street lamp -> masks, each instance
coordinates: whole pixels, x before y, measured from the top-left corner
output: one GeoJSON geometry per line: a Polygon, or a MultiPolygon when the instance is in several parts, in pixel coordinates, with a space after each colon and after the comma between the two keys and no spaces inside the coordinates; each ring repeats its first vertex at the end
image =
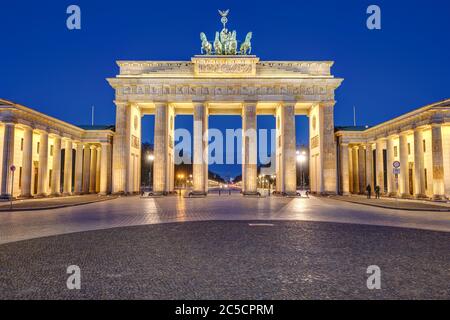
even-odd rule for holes
{"type": "Polygon", "coordinates": [[[301,179],[301,187],[303,190],[304,182],[304,176],[303,167],[303,163],[306,162],[307,157],[306,156],[306,152],[304,151],[301,152],[297,151],[297,161],[300,165],[301,179]]]}
{"type": "Polygon", "coordinates": [[[153,162],[155,157],[154,156],[154,155],[149,153],[148,155],[147,153],[147,160],[148,160],[150,164],[149,173],[149,188],[151,188],[152,172],[152,162],[153,162]]]}

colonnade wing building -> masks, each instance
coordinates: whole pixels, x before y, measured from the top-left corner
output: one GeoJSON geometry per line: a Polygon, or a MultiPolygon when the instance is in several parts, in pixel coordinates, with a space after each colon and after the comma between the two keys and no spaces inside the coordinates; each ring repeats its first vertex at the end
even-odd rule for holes
{"type": "Polygon", "coordinates": [[[24,106],[7,100],[0,99],[0,151],[1,175],[0,186],[1,198],[8,199],[11,195],[24,198],[93,193],[99,193],[106,194],[111,192],[111,164],[114,127],[96,127],[82,128],[46,115],[24,106]],[[10,169],[14,167],[15,171],[10,169]]]}
{"type": "Polygon", "coordinates": [[[390,196],[409,198],[431,198],[439,200],[450,197],[450,99],[428,105],[368,129],[357,130],[353,127],[346,127],[337,128],[336,136],[339,147],[339,191],[344,194],[355,193],[364,193],[367,185],[379,186],[381,193],[390,196]]]}

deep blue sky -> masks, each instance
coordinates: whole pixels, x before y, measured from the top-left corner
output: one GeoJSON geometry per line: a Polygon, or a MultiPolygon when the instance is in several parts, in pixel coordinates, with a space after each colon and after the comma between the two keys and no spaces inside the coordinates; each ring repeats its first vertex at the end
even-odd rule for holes
{"type": "MultiPolygon", "coordinates": [[[[104,79],[119,72],[115,60],[189,60],[200,48],[199,32],[205,31],[210,39],[221,26],[217,9],[230,9],[228,29],[236,29],[241,40],[248,31],[253,31],[253,52],[263,60],[334,60],[333,74],[346,80],[336,94],[335,125],[352,124],[352,108],[356,105],[358,124],[373,125],[428,103],[449,97],[450,61],[450,2],[443,0],[413,1],[363,1],[359,0],[339,1],[229,1],[94,1],[48,1],[5,1],[1,2],[0,96],[31,107],[45,113],[76,124],[89,124],[91,104],[96,106],[96,122],[101,125],[115,122],[115,107],[113,103],[113,91],[104,79]],[[66,27],[66,7],[71,4],[80,5],[82,13],[82,30],[70,32],[66,27]],[[371,31],[366,28],[366,8],[371,4],[380,5],[382,12],[382,31],[371,31]]],[[[209,122],[216,127],[240,127],[239,119],[230,117],[222,121],[212,118],[209,122]]],[[[306,121],[300,119],[296,137],[299,143],[307,142],[306,121]]],[[[152,118],[144,120],[144,139],[152,140],[152,118]]],[[[189,117],[180,117],[176,123],[177,127],[188,126],[189,117]]],[[[260,118],[259,125],[273,128],[274,121],[260,118]]],[[[239,167],[233,167],[231,173],[239,173],[239,167]]],[[[229,170],[222,167],[217,170],[223,173],[229,170]]]]}

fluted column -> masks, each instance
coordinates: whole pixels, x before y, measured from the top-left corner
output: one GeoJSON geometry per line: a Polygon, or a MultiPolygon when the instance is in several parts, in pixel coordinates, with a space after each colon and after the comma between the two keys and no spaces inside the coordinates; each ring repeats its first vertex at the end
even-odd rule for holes
{"type": "Polygon", "coordinates": [[[373,156],[372,143],[367,143],[365,149],[366,153],[365,157],[366,161],[365,167],[366,169],[365,174],[366,172],[366,186],[370,185],[372,190],[374,190],[375,185],[374,187],[373,170],[373,156]]]}
{"type": "Polygon", "coordinates": [[[433,187],[433,200],[440,200],[445,199],[444,180],[443,152],[442,137],[442,133],[441,124],[433,124],[431,128],[432,159],[433,187]]]}
{"type": "Polygon", "coordinates": [[[74,193],[77,194],[81,194],[83,190],[83,146],[81,142],[77,142],[76,151],[75,167],[74,186],[74,193]]]}
{"type": "Polygon", "coordinates": [[[38,189],[37,196],[42,197],[47,196],[48,184],[48,140],[49,140],[47,131],[41,131],[40,134],[39,158],[38,181],[38,189]]]}
{"type": "Polygon", "coordinates": [[[419,128],[415,128],[414,133],[414,196],[417,198],[426,198],[425,191],[425,183],[424,160],[423,137],[423,131],[419,128]]]}
{"type": "Polygon", "coordinates": [[[404,198],[410,197],[409,190],[409,174],[408,169],[409,171],[408,164],[408,148],[407,133],[403,132],[400,134],[399,141],[400,167],[399,182],[399,186],[400,196],[404,198]]]}
{"type": "Polygon", "coordinates": [[[65,195],[70,195],[72,192],[72,150],[73,146],[72,144],[72,140],[68,139],[65,142],[65,147],[64,172],[63,193],[65,195]]]}
{"type": "Polygon", "coordinates": [[[242,113],[242,169],[243,183],[242,190],[244,195],[252,195],[257,193],[257,144],[256,121],[256,103],[244,103],[242,113]]]}
{"type": "Polygon", "coordinates": [[[397,192],[395,184],[395,177],[393,172],[394,152],[394,141],[392,136],[391,136],[387,138],[387,173],[388,195],[391,196],[397,196],[397,192]]]}
{"type": "Polygon", "coordinates": [[[96,191],[96,181],[97,161],[97,147],[91,144],[90,149],[90,155],[91,153],[90,162],[90,168],[89,187],[89,193],[95,193],[96,191]]]}
{"type": "Polygon", "coordinates": [[[352,161],[353,169],[352,167],[353,177],[353,182],[352,180],[353,186],[353,192],[354,194],[358,194],[360,193],[359,174],[360,170],[359,169],[359,158],[358,147],[353,145],[352,150],[352,161]]]}
{"type": "Polygon", "coordinates": [[[366,193],[365,192],[366,186],[365,181],[366,183],[366,175],[365,177],[366,168],[365,163],[366,165],[365,154],[365,150],[363,146],[359,145],[357,150],[358,154],[358,167],[359,173],[358,171],[359,181],[359,192],[362,194],[366,193]]]}
{"type": "Polygon", "coordinates": [[[193,153],[193,192],[196,194],[206,194],[208,189],[208,124],[208,118],[207,107],[202,103],[194,103],[194,133],[193,142],[194,146],[193,153]]]}
{"type": "Polygon", "coordinates": [[[347,158],[348,156],[349,170],[349,190],[350,194],[351,194],[355,193],[354,188],[354,183],[353,185],[354,178],[353,159],[353,148],[349,146],[348,147],[348,152],[347,158]]]}
{"type": "Polygon", "coordinates": [[[89,193],[90,181],[90,161],[91,155],[90,157],[91,151],[89,143],[84,145],[83,160],[83,182],[82,193],[86,194],[89,193]]]}
{"type": "Polygon", "coordinates": [[[54,138],[53,153],[52,173],[51,194],[53,196],[59,196],[60,194],[60,186],[61,164],[61,137],[59,136],[55,136],[54,138]]]}
{"type": "Polygon", "coordinates": [[[97,154],[96,171],[95,188],[95,192],[98,193],[100,192],[100,188],[101,170],[101,155],[102,157],[101,147],[97,147],[96,154],[97,154]]]}
{"type": "Polygon", "coordinates": [[[377,140],[376,141],[376,185],[378,185],[380,189],[380,193],[385,193],[384,178],[384,167],[383,162],[384,164],[383,152],[384,148],[383,147],[383,139],[379,139],[377,140]]]}
{"type": "MultiPolygon", "coordinates": [[[[277,119],[277,130],[279,134],[278,138],[280,142],[280,146],[277,159],[280,162],[277,166],[276,182],[277,186],[277,191],[290,195],[296,195],[296,155],[295,118],[294,107],[295,105],[292,101],[278,106],[277,115],[279,122],[277,119]]],[[[320,172],[320,176],[319,179],[324,178],[320,172]]],[[[323,188],[323,184],[321,183],[321,188],[323,188]]]]}
{"type": "MultiPolygon", "coordinates": [[[[127,103],[116,101],[116,127],[114,139],[112,177],[112,193],[125,193],[126,189],[127,173],[127,168],[130,164],[128,164],[130,143],[129,138],[129,123],[127,123],[127,112],[130,113],[130,107],[127,103]]],[[[157,123],[155,120],[155,126],[157,123]]]]}
{"type": "Polygon", "coordinates": [[[3,151],[2,166],[1,196],[0,197],[4,199],[9,199],[12,195],[11,187],[12,177],[12,172],[10,168],[14,161],[14,147],[15,127],[15,123],[4,123],[3,151]]]}
{"type": "Polygon", "coordinates": [[[31,197],[31,186],[32,168],[32,164],[33,156],[32,158],[33,142],[33,132],[32,128],[26,126],[22,129],[24,130],[23,144],[22,167],[21,193],[20,197],[27,198],[31,197]]]}
{"type": "Polygon", "coordinates": [[[111,174],[110,169],[111,147],[109,143],[102,143],[101,145],[100,168],[100,194],[104,195],[108,194],[110,189],[108,183],[109,185],[110,177],[111,174]]]}
{"type": "Polygon", "coordinates": [[[341,176],[342,194],[345,195],[349,195],[350,193],[350,187],[349,156],[349,151],[348,144],[346,143],[341,143],[340,146],[340,158],[341,176]]]}
{"type": "Polygon", "coordinates": [[[167,192],[169,187],[167,183],[168,169],[168,136],[167,134],[169,121],[168,120],[168,107],[166,103],[156,103],[155,105],[154,150],[154,154],[155,158],[153,164],[153,189],[154,193],[162,193],[167,192]]]}

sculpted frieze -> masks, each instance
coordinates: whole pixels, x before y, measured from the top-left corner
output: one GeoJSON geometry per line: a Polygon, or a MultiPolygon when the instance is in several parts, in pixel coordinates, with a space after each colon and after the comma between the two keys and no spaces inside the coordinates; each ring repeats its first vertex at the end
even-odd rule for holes
{"type": "Polygon", "coordinates": [[[334,91],[332,87],[325,85],[237,85],[213,85],[209,86],[184,84],[180,85],[153,85],[130,85],[117,88],[117,96],[130,95],[134,95],[141,96],[146,95],[153,96],[176,95],[197,96],[201,95],[206,96],[244,96],[248,95],[269,96],[281,95],[310,96],[320,96],[326,100],[331,100],[334,96],[334,91]]]}

